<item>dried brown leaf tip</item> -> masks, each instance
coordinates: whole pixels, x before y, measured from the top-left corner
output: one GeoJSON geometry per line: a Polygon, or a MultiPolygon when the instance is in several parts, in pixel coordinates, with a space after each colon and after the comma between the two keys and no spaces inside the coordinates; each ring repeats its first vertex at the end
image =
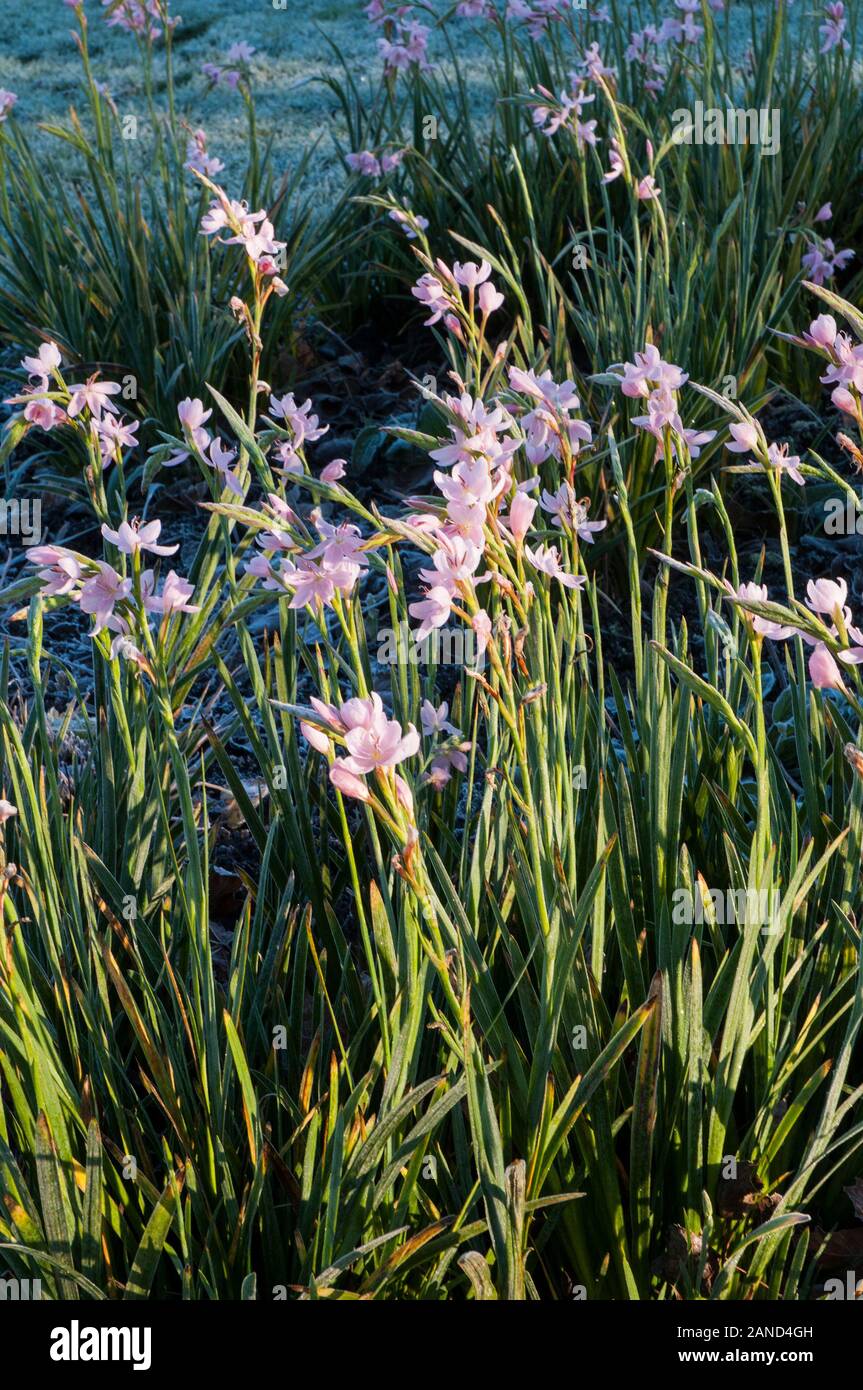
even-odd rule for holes
{"type": "Polygon", "coordinates": [[[836,435],[837,442],[843,450],[849,454],[858,469],[863,473],[863,453],[854,441],[845,434],[841,432],[836,435]]]}
{"type": "Polygon", "coordinates": [[[852,766],[859,776],[863,777],[863,752],[851,743],[849,743],[844,746],[843,752],[846,759],[852,766]]]}

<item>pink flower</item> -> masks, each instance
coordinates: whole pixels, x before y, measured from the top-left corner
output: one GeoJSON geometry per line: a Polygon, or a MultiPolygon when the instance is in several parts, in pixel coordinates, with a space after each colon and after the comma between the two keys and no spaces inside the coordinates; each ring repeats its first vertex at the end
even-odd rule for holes
{"type": "Polygon", "coordinates": [[[424,600],[415,602],[409,605],[409,614],[422,622],[415,634],[415,641],[422,642],[432,630],[444,626],[449,619],[452,607],[452,595],[449,589],[442,586],[434,586],[427,591],[424,600]]]}
{"type": "Polygon", "coordinates": [[[492,0],[461,0],[456,9],[456,16],[463,18],[493,18],[495,13],[492,0]]]}
{"type": "Polygon", "coordinates": [[[367,177],[379,178],[382,173],[382,168],[378,158],[370,151],[367,150],[346,155],[346,162],[351,171],[367,177]]]}
{"type": "Polygon", "coordinates": [[[654,176],[648,175],[640,180],[636,186],[636,197],[640,200],[646,201],[659,199],[661,195],[661,191],[657,188],[654,176]]]}
{"type": "Polygon", "coordinates": [[[136,433],[139,427],[139,421],[122,421],[113,415],[107,414],[99,418],[94,416],[92,422],[93,431],[98,440],[103,463],[107,464],[125,449],[131,449],[137,445],[136,433]]]}
{"type": "Polygon", "coordinates": [[[363,537],[358,527],[348,523],[344,523],[334,526],[324,520],[317,509],[311,513],[311,518],[323,539],[314,548],[307,552],[307,559],[321,559],[325,569],[335,571],[350,567],[357,571],[368,567],[368,559],[363,550],[363,537]]]}
{"type": "Polygon", "coordinates": [[[61,424],[69,422],[65,412],[52,401],[38,398],[29,401],[24,410],[24,418],[33,425],[44,430],[49,431],[61,424]]]}
{"type": "Polygon", "coordinates": [[[587,520],[587,510],[583,503],[578,501],[569,482],[564,482],[555,494],[551,494],[544,489],[541,500],[543,509],[552,515],[555,526],[575,531],[579,538],[593,545],[593,534],[606,528],[606,521],[591,522],[587,520]]]}
{"type": "Polygon", "coordinates": [[[381,710],[368,725],[351,727],[344,736],[349,755],[342,763],[351,772],[362,775],[381,769],[391,769],[417,752],[420,745],[420,737],[412,723],[405,734],[397,720],[388,720],[381,710]]]}
{"type": "Polygon", "coordinates": [[[817,642],[809,658],[809,673],[814,687],[820,689],[844,689],[841,672],[832,655],[824,643],[817,642]]]}
{"type": "Polygon", "coordinates": [[[335,459],[322,469],[320,476],[321,481],[328,483],[333,483],[337,482],[346,475],[347,469],[346,460],[342,459],[335,459]]]}
{"type": "Polygon", "coordinates": [[[344,760],[337,760],[330,767],[329,777],[331,784],[344,795],[368,803],[370,799],[370,793],[366,784],[361,777],[348,769],[344,760]]]}
{"type": "Polygon", "coordinates": [[[120,632],[112,641],[110,649],[110,656],[112,660],[121,657],[126,660],[132,661],[142,668],[146,666],[146,659],[140,650],[131,640],[126,632],[120,632]]]}
{"type": "Polygon", "coordinates": [[[230,466],[237,456],[236,451],[225,449],[220,440],[216,438],[211,441],[208,455],[204,455],[205,459],[222,478],[224,483],[235,496],[243,497],[244,493],[243,486],[236,474],[231,471],[230,466]]]}
{"type": "Polygon", "coordinates": [[[432,586],[441,585],[453,594],[457,584],[463,584],[470,581],[482,558],[483,549],[460,535],[451,536],[441,533],[439,537],[440,547],[432,554],[432,568],[422,568],[419,573],[422,579],[432,586]]]}
{"type": "Polygon", "coordinates": [[[571,589],[577,589],[583,586],[586,579],[582,576],[575,576],[564,570],[560,563],[560,555],[557,547],[541,545],[534,550],[529,547],[525,547],[525,553],[529,561],[534,568],[551,578],[556,579],[564,586],[571,589]]]}
{"type": "Polygon", "coordinates": [[[170,614],[176,612],[192,613],[200,611],[199,606],[187,602],[194,592],[194,585],[182,578],[172,568],[165,579],[161,596],[155,596],[154,591],[155,577],[152,571],[146,571],[141,577],[142,592],[145,594],[144,605],[148,611],[170,614]]]}
{"type": "Polygon", "coordinates": [[[303,736],[316,751],[323,754],[328,754],[331,748],[331,740],[320,730],[306,721],[301,721],[299,727],[303,736]]]}
{"type": "Polygon", "coordinates": [[[187,397],[178,404],[178,416],[181,423],[194,439],[200,432],[207,433],[201,429],[212,414],[212,409],[204,411],[203,401],[197,398],[192,399],[187,397]]]}
{"type": "Polygon", "coordinates": [[[726,443],[726,448],[731,452],[754,452],[758,450],[761,437],[755,424],[745,422],[740,424],[731,423],[729,429],[734,441],[726,443]]]}
{"type": "Polygon", "coordinates": [[[18,99],[17,95],[6,89],[0,88],[0,123],[4,123],[18,99]]]}
{"type": "Polygon", "coordinates": [[[460,731],[455,728],[448,720],[449,706],[447,702],[442,702],[440,706],[436,708],[428,699],[423,701],[420,713],[422,731],[427,736],[432,736],[443,733],[458,736],[460,731]]]}
{"type": "MultiPolygon", "coordinates": [[[[692,459],[697,459],[701,453],[701,448],[715,438],[717,431],[697,431],[690,429],[683,429],[683,437],[692,459]]],[[[673,452],[677,452],[672,444],[673,452]]]]}
{"type": "MultiPolygon", "coordinates": [[[[206,236],[211,236],[229,225],[229,215],[226,209],[218,200],[214,200],[202,219],[200,226],[201,233],[206,236]]],[[[244,209],[240,208],[241,215],[244,209]]]]}
{"type": "Polygon", "coordinates": [[[585,51],[579,65],[585,69],[588,76],[595,81],[608,78],[615,79],[616,75],[615,69],[605,66],[599,51],[598,42],[593,42],[585,51]]]}
{"type": "Polygon", "coordinates": [[[632,422],[636,427],[643,429],[655,436],[660,447],[663,441],[665,428],[669,428],[679,434],[683,434],[683,425],[678,411],[676,398],[671,390],[664,386],[651,391],[647,400],[648,412],[646,416],[633,417],[632,422]]]}
{"type": "Polygon", "coordinates": [[[833,616],[844,612],[848,594],[848,584],[843,577],[836,581],[822,578],[816,581],[810,580],[807,586],[807,606],[817,613],[823,613],[833,616]]]}
{"type": "Polygon", "coordinates": [[[22,360],[21,365],[33,382],[40,382],[43,389],[47,389],[47,383],[50,377],[61,365],[62,359],[60,351],[56,344],[51,340],[41,345],[36,356],[25,356],[22,360]]]}
{"type": "Polygon", "coordinates": [[[840,47],[844,50],[848,50],[850,46],[848,41],[844,36],[846,22],[842,0],[838,0],[825,6],[825,21],[819,25],[819,33],[822,39],[822,44],[819,51],[822,55],[828,53],[833,47],[840,47]]]}
{"type": "Polygon", "coordinates": [[[687,381],[688,375],[675,365],[664,361],[655,345],[648,343],[643,352],[636,352],[634,363],[624,362],[621,387],[623,394],[631,398],[649,396],[650,386],[662,387],[668,390],[677,390],[687,381]]]}
{"type": "Polygon", "coordinates": [[[255,53],[257,51],[255,47],[250,45],[244,41],[240,41],[233,44],[229,49],[226,55],[228,62],[234,62],[242,64],[248,64],[255,53]]]}
{"type": "Polygon", "coordinates": [[[851,416],[856,418],[857,414],[857,404],[853,395],[846,389],[838,386],[831,394],[831,401],[838,409],[851,416]]]}
{"type": "Polygon", "coordinates": [[[92,377],[86,384],[70,387],[71,396],[67,410],[69,417],[74,418],[86,407],[94,418],[100,417],[103,409],[115,414],[119,413],[109,398],[121,392],[121,385],[111,382],[98,382],[92,377]]]}
{"type": "Polygon", "coordinates": [[[808,332],[803,333],[804,338],[814,346],[828,350],[832,348],[836,340],[837,334],[837,325],[835,320],[831,315],[821,314],[810,323],[808,332]]]}
{"type": "Polygon", "coordinates": [[[833,278],[837,270],[841,270],[854,257],[854,251],[847,249],[837,252],[833,241],[828,238],[823,241],[820,247],[812,243],[807,243],[806,251],[801,259],[801,266],[814,285],[821,286],[828,279],[833,278]]]}
{"type": "Polygon", "coordinates": [[[41,567],[39,575],[45,597],[64,596],[74,591],[81,579],[84,572],[77,558],[69,551],[62,547],[54,546],[35,546],[26,551],[28,561],[41,567]]]}
{"type": "Polygon", "coordinates": [[[336,575],[311,561],[303,560],[297,568],[289,560],[283,559],[279,576],[282,586],[293,589],[293,596],[289,604],[290,609],[298,609],[304,607],[332,604],[336,593],[336,575]]]}
{"type": "Polygon", "coordinates": [[[425,217],[400,209],[393,209],[388,214],[389,218],[401,226],[408,240],[415,240],[420,231],[427,231],[430,222],[425,217]]]}
{"type": "Polygon", "coordinates": [[[816,223],[827,221],[832,218],[832,204],[829,201],[821,206],[812,220],[816,223]]]}
{"type": "Polygon", "coordinates": [[[409,785],[398,773],[393,773],[393,779],[398,803],[406,813],[411,823],[414,823],[414,806],[413,797],[409,785]]]}
{"type": "Polygon", "coordinates": [[[491,266],[488,261],[484,260],[478,265],[474,262],[468,262],[464,263],[454,262],[452,271],[455,281],[469,290],[475,289],[490,278],[491,266]]]}
{"type": "Polygon", "coordinates": [[[147,551],[157,555],[164,556],[173,554],[179,549],[179,545],[169,546],[161,546],[156,543],[161,530],[162,523],[159,519],[143,524],[134,518],[131,524],[125,521],[121,523],[117,531],[113,531],[104,523],[101,528],[101,534],[124,554],[133,555],[141,551],[147,551]]]}
{"type": "Polygon", "coordinates": [[[197,129],[191,136],[187,143],[185,169],[194,170],[204,174],[211,179],[224,169],[224,162],[215,157],[208,154],[206,133],[201,129],[197,129]]]}
{"type": "Polygon", "coordinates": [[[11,818],[18,814],[17,808],[12,803],[0,797],[0,824],[3,824],[11,818]]]}
{"type": "MultiPolygon", "coordinates": [[[[772,640],[785,640],[797,633],[798,629],[793,626],[781,625],[753,614],[746,612],[746,618],[756,633],[772,640]]],[[[739,598],[752,602],[766,603],[768,599],[768,593],[767,586],[751,582],[742,584],[736,590],[730,589],[739,598]]]]}
{"type": "Polygon", "coordinates": [[[313,413],[313,403],[309,398],[299,407],[292,392],[279,398],[271,394],[269,403],[271,415],[284,421],[285,428],[289,428],[294,434],[293,446],[298,449],[306,443],[316,442],[328,432],[329,426],[321,427],[318,416],[313,413]]]}
{"type": "MultiPolygon", "coordinates": [[[[373,692],[368,698],[353,697],[341,704],[336,714],[336,727],[343,733],[355,728],[370,729],[381,723],[385,716],[382,699],[377,692],[373,692]]],[[[325,706],[313,699],[313,706],[321,712],[333,710],[333,706],[325,706]]]]}
{"type": "Polygon", "coordinates": [[[412,295],[427,309],[431,311],[430,317],[424,321],[424,326],[434,326],[451,307],[443,286],[440,280],[430,273],[424,273],[411,290],[412,295]]]}
{"type": "Polygon", "coordinates": [[[266,273],[273,273],[276,264],[274,259],[286,250],[287,243],[275,239],[273,225],[263,212],[253,215],[247,214],[240,221],[240,229],[234,236],[223,239],[225,245],[239,244],[243,246],[248,257],[266,273]]]}
{"type": "Polygon", "coordinates": [[[786,472],[799,486],[805,486],[805,478],[800,470],[800,458],[789,454],[789,447],[787,443],[782,445],[770,444],[768,448],[769,466],[779,473],[786,472]]]}
{"type": "Polygon", "coordinates": [[[487,317],[501,308],[505,301],[503,294],[498,291],[490,281],[481,285],[478,292],[477,299],[481,312],[487,317]]]}
{"type": "Polygon", "coordinates": [[[610,142],[609,157],[610,170],[603,175],[603,183],[609,183],[613,181],[623,174],[625,169],[624,162],[620,153],[618,141],[613,136],[610,142]]]}
{"type": "Polygon", "coordinates": [[[506,523],[511,534],[518,543],[522,543],[531,525],[538,503],[535,499],[530,498],[525,492],[517,491],[511,502],[509,514],[506,523]]]}
{"type": "Polygon", "coordinates": [[[237,90],[242,74],[236,69],[224,69],[215,64],[205,62],[201,69],[204,76],[215,86],[223,83],[233,90],[237,90]]]}
{"type": "Polygon", "coordinates": [[[94,634],[102,630],[109,622],[113,615],[114,608],[117,603],[128,598],[132,587],[132,580],[128,578],[123,579],[108,563],[100,561],[97,564],[98,573],[86,581],[81,590],[79,601],[82,611],[94,617],[95,623],[93,630],[94,634]]]}

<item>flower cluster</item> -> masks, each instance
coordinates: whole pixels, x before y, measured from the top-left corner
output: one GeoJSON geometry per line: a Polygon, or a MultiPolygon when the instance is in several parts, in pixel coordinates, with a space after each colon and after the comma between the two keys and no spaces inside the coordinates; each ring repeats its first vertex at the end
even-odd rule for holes
{"type": "MultiPolygon", "coordinates": [[[[451,418],[452,441],[432,451],[431,456],[442,467],[434,472],[435,483],[444,500],[443,506],[425,501],[423,511],[408,518],[412,537],[431,553],[431,566],[419,570],[426,587],[423,598],[409,605],[409,614],[421,623],[414,636],[421,642],[435,629],[445,626],[453,612],[471,624],[480,657],[491,639],[492,622],[478,595],[477,585],[492,580],[509,592],[503,570],[511,565],[504,552],[513,549],[536,571],[572,590],[581,586],[585,578],[568,572],[557,547],[539,543],[532,547],[525,543],[539,502],[530,496],[540,480],[534,475],[519,483],[512,472],[515,455],[523,446],[531,466],[540,459],[572,457],[572,444],[590,437],[589,427],[568,413],[579,404],[571,383],[555,384],[548,373],[541,375],[511,369],[511,386],[530,397],[530,404],[519,403],[525,435],[518,437],[514,416],[498,403],[491,408],[465,391],[460,397],[445,396],[441,403],[451,418]],[[478,572],[484,560],[488,570],[478,572]]],[[[605,524],[587,522],[587,512],[564,483],[555,494],[543,492],[542,505],[572,542],[588,539],[605,524]]],[[[529,583],[524,586],[524,599],[529,601],[532,590],[529,583]]]]}
{"type": "Polygon", "coordinates": [[[571,474],[581,443],[592,443],[591,425],[572,413],[579,409],[580,402],[573,382],[568,380],[560,384],[555,383],[549,370],[538,376],[534,371],[511,367],[509,371],[509,384],[513,391],[529,398],[530,406],[527,410],[520,404],[515,407],[525,434],[525,453],[530,464],[537,467],[552,458],[566,465],[567,472],[571,474]]]}
{"type": "Polygon", "coordinates": [[[801,265],[807,276],[815,285],[822,286],[827,279],[832,279],[837,271],[842,269],[854,257],[854,251],[847,249],[837,252],[833,240],[828,238],[821,240],[820,244],[808,242],[801,260],[801,265]]]}
{"type": "Polygon", "coordinates": [[[102,5],[107,11],[105,18],[108,27],[119,27],[142,37],[148,42],[154,42],[162,36],[163,28],[173,29],[181,22],[179,17],[174,18],[168,17],[166,0],[101,0],[102,5]]]}
{"type": "Polygon", "coordinates": [[[836,322],[832,315],[822,313],[811,322],[808,330],[800,341],[804,345],[817,352],[828,361],[827,370],[820,379],[822,383],[832,387],[831,400],[837,408],[852,417],[863,427],[863,412],[860,407],[863,396],[863,345],[855,343],[847,332],[838,330],[836,322]]]}
{"type": "Polygon", "coordinates": [[[493,0],[460,0],[456,10],[456,17],[471,19],[478,18],[492,20],[496,17],[496,9],[493,0]]]}
{"type": "Polygon", "coordinates": [[[321,426],[318,415],[314,414],[312,399],[307,399],[302,405],[298,405],[293,393],[287,393],[281,397],[270,395],[269,408],[271,417],[279,423],[277,428],[281,437],[274,451],[279,460],[283,473],[302,474],[305,470],[303,460],[300,455],[306,444],[315,443],[328,432],[330,426],[321,426]]]}
{"type": "Polygon", "coordinates": [[[535,41],[545,37],[552,21],[560,21],[568,17],[572,7],[567,0],[508,0],[506,11],[507,20],[517,23],[524,23],[529,37],[535,41]]]}
{"type": "MultiPolygon", "coordinates": [[[[817,689],[844,690],[842,671],[825,637],[840,648],[837,659],[846,666],[863,665],[863,630],[854,625],[851,609],[847,605],[848,585],[844,577],[837,580],[823,578],[808,581],[806,606],[819,620],[825,636],[818,636],[794,623],[781,624],[753,613],[746,616],[755,635],[772,640],[784,640],[797,635],[812,648],[808,663],[810,679],[817,689]]],[[[766,585],[746,584],[730,592],[744,603],[766,603],[768,596],[766,585]]]]}
{"type": "Polygon", "coordinates": [[[9,398],[8,404],[24,404],[23,419],[28,426],[50,431],[61,425],[77,427],[98,452],[103,470],[115,462],[122,463],[124,451],[136,447],[139,422],[122,418],[112,399],[124,389],[116,382],[98,380],[96,374],[79,384],[66,384],[62,374],[62,355],[56,343],[49,341],[42,344],[35,356],[25,356],[20,364],[28,377],[28,390],[21,395],[9,398]]]}
{"type": "Polygon", "coordinates": [[[488,261],[460,263],[455,261],[451,269],[439,258],[435,263],[437,274],[426,272],[412,289],[411,293],[430,314],[424,325],[431,326],[442,320],[445,326],[457,336],[461,336],[461,318],[472,320],[474,313],[478,308],[484,324],[490,315],[502,307],[505,298],[490,281],[491,267],[488,261]],[[467,292],[467,308],[464,303],[463,290],[467,292]]]}
{"type": "Polygon", "coordinates": [[[225,168],[224,162],[213,156],[209,155],[207,148],[207,137],[203,129],[198,128],[191,133],[187,146],[185,168],[205,175],[210,178],[214,177],[225,168]]]}
{"type": "Polygon", "coordinates": [[[256,540],[263,552],[248,562],[247,571],[262,582],[265,589],[290,593],[289,607],[293,609],[307,608],[317,617],[321,608],[334,605],[337,595],[347,598],[352,594],[361,575],[368,567],[368,559],[363,550],[364,540],[358,527],[350,523],[330,524],[316,507],[309,516],[321,539],[309,548],[295,530],[297,520],[290,508],[275,494],[269,494],[268,501],[273,520],[256,540]],[[299,556],[295,563],[291,554],[299,556]]]}
{"type": "Polygon", "coordinates": [[[256,51],[255,47],[245,42],[239,42],[232,45],[227,53],[225,66],[209,63],[204,63],[201,70],[212,86],[225,85],[236,91],[242,79],[248,77],[249,64],[256,51]]]}
{"type": "Polygon", "coordinates": [[[688,375],[673,363],[665,362],[655,345],[649,343],[642,352],[636,353],[634,362],[625,362],[622,367],[621,388],[624,395],[636,399],[646,399],[648,414],[633,417],[632,424],[652,435],[657,439],[657,458],[668,438],[673,456],[677,456],[676,439],[682,439],[693,459],[698,457],[701,449],[715,437],[715,431],[701,431],[685,428],[679,413],[679,404],[676,393],[688,379],[688,375]]]}
{"type": "Polygon", "coordinates": [[[250,261],[255,275],[269,281],[269,288],[281,297],[288,293],[288,287],[278,274],[286,249],[286,243],[276,239],[273,225],[264,209],[252,214],[245,203],[231,200],[223,190],[215,185],[210,185],[217,195],[202,219],[200,230],[204,236],[214,236],[223,245],[241,245],[250,261]],[[233,234],[224,238],[216,234],[228,231],[233,234]]]}
{"type": "Polygon", "coordinates": [[[146,657],[132,639],[142,620],[141,614],[157,613],[166,618],[177,612],[190,613],[199,611],[190,601],[194,587],[172,569],[165,578],[161,593],[156,592],[157,579],[154,570],[139,570],[138,559],[143,551],[162,556],[173,555],[179,547],[159,545],[161,523],[158,519],[143,524],[137,518],[124,522],[115,530],[103,523],[102,536],[120,553],[135,560],[135,578],[123,575],[106,561],[93,560],[58,545],[37,546],[28,550],[28,561],[38,567],[43,597],[67,597],[92,618],[91,638],[106,630],[115,634],[110,649],[111,660],[119,655],[146,667],[146,657]]]}
{"type": "Polygon", "coordinates": [[[378,52],[384,63],[385,76],[390,77],[413,68],[422,71],[430,71],[431,65],[428,57],[429,27],[411,15],[414,6],[401,4],[390,10],[383,0],[371,0],[365,11],[371,24],[384,27],[384,34],[377,42],[378,52]]]}
{"type": "Polygon", "coordinates": [[[402,163],[407,153],[407,149],[400,149],[377,155],[369,149],[346,155],[346,162],[351,171],[369,178],[378,179],[395,171],[402,163]]]}
{"type": "Polygon", "coordinates": [[[751,420],[739,423],[733,423],[729,426],[732,442],[726,442],[726,448],[732,453],[748,453],[756,455],[742,468],[728,471],[754,471],[771,473],[778,476],[786,472],[799,486],[804,486],[806,481],[800,469],[801,460],[798,456],[790,454],[788,444],[767,443],[759,422],[751,420]]]}
{"type": "Polygon", "coordinates": [[[534,124],[548,137],[555,135],[560,129],[568,129],[574,135],[578,149],[582,150],[587,145],[597,144],[596,120],[581,121],[582,113],[584,107],[595,100],[595,94],[586,94],[580,85],[572,94],[562,93],[557,100],[547,88],[539,86],[536,91],[547,100],[543,103],[531,103],[534,124]]]}
{"type": "Polygon", "coordinates": [[[429,228],[429,221],[424,217],[413,213],[406,208],[394,207],[388,213],[389,218],[401,228],[408,240],[415,241],[420,234],[429,228]]]}
{"type": "Polygon", "coordinates": [[[850,48],[849,42],[845,35],[846,21],[843,0],[835,0],[835,3],[828,3],[825,7],[825,19],[819,26],[822,43],[819,51],[822,55],[829,52],[836,47],[846,51],[850,48]]]}
{"type": "Polygon", "coordinates": [[[344,748],[348,756],[333,758],[329,773],[330,782],[343,794],[369,803],[373,798],[367,780],[372,775],[385,796],[389,794],[390,812],[400,809],[413,821],[413,801],[409,785],[394,769],[419,751],[420,737],[414,725],[410,724],[405,732],[397,720],[388,718],[380,695],[375,692],[365,698],[354,697],[337,706],[312,697],[309,717],[301,720],[300,727],[304,737],[319,752],[332,757],[334,744],[344,748]]]}

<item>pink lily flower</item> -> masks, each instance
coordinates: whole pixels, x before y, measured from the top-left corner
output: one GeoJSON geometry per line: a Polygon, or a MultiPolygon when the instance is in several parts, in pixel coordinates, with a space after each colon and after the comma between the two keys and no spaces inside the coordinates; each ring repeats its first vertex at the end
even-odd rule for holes
{"type": "Polygon", "coordinates": [[[62,357],[59,349],[54,341],[48,341],[41,345],[36,356],[25,356],[22,360],[21,365],[32,381],[41,383],[43,389],[47,389],[47,383],[52,373],[61,367],[62,357]]]}
{"type": "Polygon", "coordinates": [[[415,641],[422,642],[432,630],[444,626],[450,617],[453,598],[449,589],[441,585],[436,585],[427,590],[425,599],[410,604],[408,612],[411,616],[421,620],[420,626],[415,633],[415,641]]]}
{"type": "Polygon", "coordinates": [[[844,685],[839,667],[825,644],[820,642],[815,644],[808,663],[810,677],[815,688],[820,689],[827,689],[844,690],[844,685]]]}
{"type": "Polygon", "coordinates": [[[181,577],[172,569],[168,573],[165,579],[161,596],[155,595],[155,576],[153,571],[145,571],[141,577],[141,585],[144,596],[144,607],[148,611],[166,614],[177,612],[192,613],[200,611],[200,607],[189,603],[189,598],[194,594],[194,585],[181,577]]]}
{"type": "Polygon", "coordinates": [[[123,579],[107,562],[97,561],[97,574],[86,581],[81,590],[79,601],[82,611],[94,617],[95,623],[93,630],[94,635],[109,625],[116,604],[128,598],[132,588],[132,580],[128,578],[123,579]]]}
{"type": "Polygon", "coordinates": [[[119,384],[111,382],[97,382],[94,376],[86,384],[70,387],[71,397],[66,411],[71,419],[76,417],[84,408],[88,409],[93,417],[98,418],[104,409],[113,414],[119,413],[109,398],[122,390],[119,384]]]}
{"type": "Polygon", "coordinates": [[[529,561],[534,568],[551,578],[556,579],[564,586],[571,589],[577,589],[582,587],[586,581],[584,576],[575,576],[563,569],[560,562],[560,555],[557,547],[542,545],[533,550],[526,546],[525,553],[529,561]]]}
{"type": "Polygon", "coordinates": [[[101,530],[101,535],[123,553],[131,556],[141,551],[145,551],[162,556],[175,554],[180,545],[162,546],[156,543],[162,527],[161,520],[155,520],[143,524],[135,518],[131,524],[124,520],[116,532],[103,523],[101,530]]]}

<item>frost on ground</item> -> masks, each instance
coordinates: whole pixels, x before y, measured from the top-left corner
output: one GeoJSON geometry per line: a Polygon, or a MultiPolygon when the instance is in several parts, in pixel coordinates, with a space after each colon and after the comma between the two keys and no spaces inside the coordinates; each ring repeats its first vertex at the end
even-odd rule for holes
{"type": "MultiPolygon", "coordinates": [[[[275,9],[271,0],[183,0],[175,42],[178,99],[187,121],[206,130],[210,151],[226,163],[225,183],[241,179],[246,161],[246,119],[241,97],[223,86],[211,91],[201,69],[205,63],[220,63],[232,44],[243,41],[255,47],[252,70],[259,130],[264,141],[272,138],[276,178],[313,149],[308,185],[311,194],[333,196],[343,180],[335,139],[345,139],[343,116],[331,91],[315,78],[338,69],[336,46],[350,65],[357,81],[367,86],[380,81],[380,66],[375,49],[377,34],[366,21],[361,0],[287,0],[286,9],[275,9]]],[[[18,119],[34,126],[66,119],[70,105],[81,100],[79,58],[70,33],[72,16],[60,0],[2,0],[0,19],[0,84],[19,93],[18,119]]],[[[143,118],[139,53],[132,36],[105,26],[100,4],[87,0],[91,56],[96,79],[106,83],[121,112],[143,118]]],[[[478,111],[487,110],[494,97],[492,73],[479,24],[463,22],[458,56],[466,65],[478,111]]],[[[758,16],[772,13],[772,0],[749,5],[736,0],[727,18],[738,47],[745,46],[753,12],[758,16]]],[[[631,13],[633,26],[671,11],[671,4],[654,6],[618,5],[618,14],[631,13]]],[[[37,148],[54,155],[65,150],[46,132],[36,137],[37,148]]],[[[432,48],[445,74],[449,66],[442,44],[432,48]]],[[[440,14],[452,7],[437,3],[440,14]]]]}
{"type": "MultiPolygon", "coordinates": [[[[378,83],[380,67],[375,50],[377,34],[367,23],[360,0],[287,0],[286,10],[275,10],[270,0],[186,0],[176,7],[183,18],[174,38],[178,102],[189,123],[206,129],[210,151],[226,162],[225,182],[241,178],[246,164],[246,115],[240,95],[222,86],[211,91],[201,69],[205,63],[221,63],[231,45],[242,40],[256,48],[251,67],[259,129],[263,142],[272,138],[276,178],[314,148],[309,189],[336,191],[343,177],[334,139],[344,140],[344,124],[334,95],[315,78],[335,71],[339,61],[328,39],[342,51],[360,85],[378,83]]],[[[2,0],[0,7],[0,84],[20,95],[16,115],[23,124],[64,120],[72,103],[81,103],[80,60],[71,36],[72,16],[60,0],[2,0]],[[47,46],[46,33],[57,35],[47,46]]],[[[88,0],[90,46],[95,79],[106,83],[121,112],[143,118],[140,57],[133,37],[105,25],[100,6],[88,0]]],[[[491,94],[486,65],[479,61],[484,49],[473,34],[463,52],[474,57],[473,85],[479,102],[491,94]]],[[[58,142],[46,132],[36,145],[47,152],[58,154],[58,142]]]]}

